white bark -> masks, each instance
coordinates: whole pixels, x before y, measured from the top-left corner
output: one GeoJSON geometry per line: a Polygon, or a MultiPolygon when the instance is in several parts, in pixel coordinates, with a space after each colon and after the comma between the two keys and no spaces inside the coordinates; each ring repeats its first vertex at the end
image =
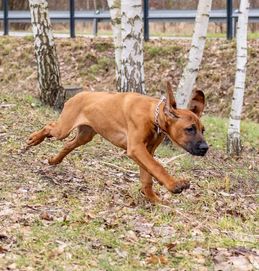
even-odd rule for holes
{"type": "Polygon", "coordinates": [[[180,108],[186,108],[190,100],[200,64],[202,59],[206,38],[209,19],[209,15],[211,8],[212,0],[199,0],[195,22],[195,26],[192,41],[191,48],[189,53],[188,62],[185,68],[178,87],[176,95],[177,106],[180,108]]]}
{"type": "Polygon", "coordinates": [[[113,34],[113,38],[115,50],[115,54],[116,74],[116,79],[117,83],[116,84],[117,90],[120,90],[121,80],[121,61],[122,49],[121,28],[121,5],[120,0],[108,0],[108,3],[110,11],[112,27],[113,34]]]}
{"type": "Polygon", "coordinates": [[[58,60],[50,21],[48,11],[48,4],[46,0],[29,0],[30,9],[31,13],[31,17],[32,29],[34,37],[34,45],[36,58],[38,69],[38,77],[40,92],[40,97],[43,102],[48,104],[52,106],[61,107],[64,100],[64,90],[60,82],[60,73],[58,60]]]}
{"type": "Polygon", "coordinates": [[[241,0],[240,5],[238,18],[237,31],[237,39],[236,37],[237,45],[237,56],[236,71],[234,91],[232,101],[231,111],[229,120],[228,137],[228,141],[227,145],[229,154],[239,155],[241,150],[240,133],[240,125],[241,115],[243,103],[243,99],[245,87],[246,72],[247,54],[247,28],[248,22],[249,0],[241,0]]]}
{"type": "Polygon", "coordinates": [[[143,31],[142,8],[142,0],[121,0],[121,27],[122,45],[121,66],[122,64],[121,73],[121,91],[125,92],[128,91],[133,91],[143,93],[145,93],[144,84],[144,69],[143,46],[143,31]]]}

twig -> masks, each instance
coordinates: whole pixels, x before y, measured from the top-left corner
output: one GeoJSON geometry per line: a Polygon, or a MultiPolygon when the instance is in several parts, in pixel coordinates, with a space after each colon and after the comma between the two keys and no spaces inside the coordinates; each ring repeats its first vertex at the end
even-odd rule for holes
{"type": "Polygon", "coordinates": [[[236,194],[242,197],[255,197],[259,196],[259,194],[236,194]]]}
{"type": "Polygon", "coordinates": [[[15,104],[6,104],[2,103],[1,105],[0,103],[0,108],[9,108],[14,107],[17,105],[15,104]]]}
{"type": "MultiPolygon", "coordinates": [[[[134,174],[138,174],[139,172],[126,169],[111,163],[103,161],[98,161],[103,164],[114,168],[124,172],[134,174]]],[[[164,165],[166,165],[175,160],[186,155],[185,153],[183,154],[182,154],[172,157],[166,161],[163,161],[159,159],[156,159],[164,165]]]]}
{"type": "Polygon", "coordinates": [[[25,204],[26,205],[22,205],[22,207],[31,209],[36,211],[39,210],[37,207],[43,207],[41,205],[37,205],[36,207],[31,205],[25,204]]]}
{"type": "Polygon", "coordinates": [[[183,154],[182,154],[172,157],[165,161],[164,161],[160,159],[157,159],[164,165],[166,165],[177,159],[186,155],[188,154],[185,153],[183,154]]]}
{"type": "Polygon", "coordinates": [[[110,166],[119,170],[129,173],[134,174],[138,174],[138,172],[136,171],[129,170],[113,164],[108,162],[102,161],[98,161],[101,163],[105,165],[110,166]]]}
{"type": "MultiPolygon", "coordinates": [[[[199,222],[197,226],[194,227],[194,229],[199,229],[203,226],[204,227],[206,221],[207,222],[210,218],[211,220],[211,216],[207,216],[206,219],[202,220],[204,221],[199,222]]],[[[210,227],[206,226],[205,226],[207,229],[210,227]]]]}
{"type": "Polygon", "coordinates": [[[249,234],[241,232],[228,231],[222,230],[221,232],[226,234],[230,234],[235,235],[237,234],[246,236],[257,239],[259,238],[259,235],[257,234],[249,234]]]}
{"type": "Polygon", "coordinates": [[[189,221],[193,221],[193,218],[190,218],[184,215],[183,213],[176,209],[174,209],[174,211],[184,218],[189,221]]]}
{"type": "MultiPolygon", "coordinates": [[[[201,226],[199,221],[193,217],[190,217],[190,218],[185,215],[180,211],[176,209],[174,209],[174,211],[187,220],[191,222],[196,222],[198,225],[194,227],[194,229],[198,228],[199,230],[200,226],[201,226]]],[[[212,230],[211,229],[209,225],[205,225],[205,223],[203,222],[206,222],[207,218],[206,220],[202,222],[203,224],[202,226],[208,230],[212,230]]]]}

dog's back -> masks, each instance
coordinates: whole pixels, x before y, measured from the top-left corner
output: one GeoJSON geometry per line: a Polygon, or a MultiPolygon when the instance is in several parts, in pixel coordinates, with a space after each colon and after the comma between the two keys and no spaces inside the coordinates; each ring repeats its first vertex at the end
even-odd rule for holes
{"type": "Polygon", "coordinates": [[[81,125],[87,125],[94,129],[99,134],[116,145],[122,147],[126,144],[124,139],[127,138],[128,125],[134,125],[134,121],[138,120],[138,123],[142,123],[144,126],[148,122],[150,122],[150,111],[153,111],[157,100],[153,98],[136,93],[101,92],[85,92],[87,91],[77,94],[66,102],[63,110],[58,121],[58,122],[73,123],[71,130],[81,125]],[[139,117],[131,118],[132,114],[139,117]]]}

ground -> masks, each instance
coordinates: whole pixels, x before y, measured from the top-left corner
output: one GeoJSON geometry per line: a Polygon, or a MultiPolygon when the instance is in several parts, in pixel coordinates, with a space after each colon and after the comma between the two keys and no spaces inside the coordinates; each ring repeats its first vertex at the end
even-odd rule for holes
{"type": "MultiPolygon", "coordinates": [[[[157,184],[155,188],[162,198],[168,201],[168,205],[152,205],[144,199],[139,190],[140,186],[137,166],[119,149],[97,136],[92,142],[75,150],[59,166],[49,166],[46,159],[57,152],[64,143],[51,140],[47,140],[35,148],[25,151],[25,142],[29,134],[57,117],[58,113],[40,103],[37,98],[36,75],[31,48],[31,38],[20,39],[1,38],[2,49],[1,68],[2,73],[0,91],[0,144],[1,148],[0,173],[0,270],[159,270],[163,271],[176,270],[258,270],[259,264],[258,236],[255,232],[258,228],[258,215],[256,205],[259,172],[258,165],[259,125],[246,119],[256,119],[247,105],[245,119],[242,123],[242,136],[244,148],[241,158],[231,158],[226,155],[225,149],[227,125],[227,119],[217,117],[218,113],[208,108],[202,120],[206,128],[206,138],[210,145],[209,154],[203,158],[192,156],[172,145],[161,145],[156,153],[156,158],[160,160],[171,174],[189,179],[191,183],[191,188],[179,195],[173,195],[157,184]],[[170,157],[175,157],[174,161],[169,162],[170,157]]],[[[93,67],[87,61],[92,57],[84,58],[86,70],[77,66],[84,65],[70,53],[60,56],[63,80],[75,84],[80,84],[84,81],[90,87],[105,87],[108,80],[112,75],[109,58],[93,67]],[[67,73],[68,65],[63,63],[69,63],[72,73],[67,73]],[[80,73],[77,79],[75,70],[80,73]]],[[[82,40],[77,41],[63,40],[58,43],[59,50],[71,46],[71,51],[82,50],[82,40]]],[[[158,50],[150,43],[148,49],[155,52],[147,54],[154,62],[146,62],[155,65],[158,50]]],[[[87,51],[94,55],[98,46],[107,48],[107,44],[98,41],[98,45],[91,45],[95,49],[87,51]]],[[[151,91],[151,83],[146,82],[151,94],[158,95],[151,91]]],[[[148,74],[152,74],[152,67],[146,67],[148,74]]],[[[250,77],[249,87],[256,85],[250,77]]],[[[109,48],[110,58],[113,51],[109,48]]]]}

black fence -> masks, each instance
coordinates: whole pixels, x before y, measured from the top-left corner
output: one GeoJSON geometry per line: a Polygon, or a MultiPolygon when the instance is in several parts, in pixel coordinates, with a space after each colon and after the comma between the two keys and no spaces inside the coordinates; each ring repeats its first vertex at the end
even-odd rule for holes
{"type": "MultiPolygon", "coordinates": [[[[110,21],[110,15],[109,11],[87,11],[89,10],[81,11],[75,10],[75,0],[69,0],[69,11],[50,11],[49,14],[52,22],[59,22],[70,21],[70,35],[73,39],[76,35],[75,26],[75,21],[93,21],[93,34],[97,36],[98,28],[98,22],[103,21],[110,21]]],[[[163,10],[149,9],[149,0],[144,0],[143,12],[144,28],[144,39],[149,40],[149,21],[163,21],[184,22],[195,21],[196,10],[163,10]]],[[[234,10],[232,0],[226,0],[226,9],[212,10],[210,14],[210,22],[222,22],[227,24],[227,38],[232,39],[235,33],[235,26],[238,16],[238,11],[234,10]]],[[[8,0],[2,0],[3,5],[3,10],[0,10],[0,21],[3,21],[3,34],[8,36],[9,30],[9,22],[25,22],[30,22],[30,11],[16,11],[8,9],[8,0]]],[[[251,9],[249,12],[249,22],[259,22],[259,9],[251,9]]]]}

